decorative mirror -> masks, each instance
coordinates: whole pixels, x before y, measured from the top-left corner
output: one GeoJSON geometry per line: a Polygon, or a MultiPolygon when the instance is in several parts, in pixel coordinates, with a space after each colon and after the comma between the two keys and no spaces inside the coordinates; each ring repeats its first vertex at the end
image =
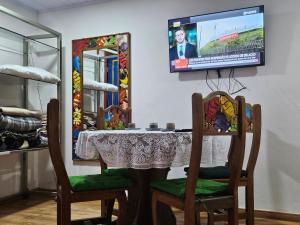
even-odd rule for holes
{"type": "Polygon", "coordinates": [[[124,129],[130,121],[131,116],[130,105],[131,107],[130,92],[130,33],[121,33],[119,34],[74,40],[72,41],[72,58],[73,62],[72,67],[72,91],[73,95],[72,106],[73,138],[73,160],[82,160],[75,154],[75,145],[80,131],[85,130],[93,130],[101,128],[110,129],[124,129]],[[107,109],[104,114],[99,112],[99,110],[107,109]]]}

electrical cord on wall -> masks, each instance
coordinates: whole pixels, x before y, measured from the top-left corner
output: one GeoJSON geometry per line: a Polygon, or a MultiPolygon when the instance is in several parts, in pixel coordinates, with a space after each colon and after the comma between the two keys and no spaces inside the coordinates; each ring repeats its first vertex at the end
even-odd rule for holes
{"type": "MultiPolygon", "coordinates": [[[[244,90],[248,88],[240,81],[234,76],[234,68],[231,68],[228,77],[228,86],[227,93],[231,95],[237,94],[243,90],[244,90]],[[238,86],[238,88],[236,91],[236,86],[238,86]]],[[[209,79],[209,72],[210,71],[206,70],[206,83],[210,90],[213,91],[219,91],[220,89],[220,80],[222,77],[221,70],[218,69],[217,71],[218,77],[217,85],[212,79],[209,79]]]]}
{"type": "Polygon", "coordinates": [[[232,95],[236,94],[242,91],[243,90],[247,89],[247,87],[234,76],[234,72],[235,72],[233,68],[231,68],[228,78],[229,78],[229,83],[228,92],[231,96],[232,95]],[[235,86],[238,85],[239,87],[239,89],[237,90],[235,90],[235,86]],[[233,85],[232,89],[234,90],[231,90],[231,85],[233,79],[233,85]]]}
{"type": "Polygon", "coordinates": [[[209,72],[210,71],[206,70],[206,83],[208,87],[209,87],[211,91],[218,91],[219,90],[219,86],[220,82],[219,84],[220,78],[219,73],[218,76],[218,81],[216,85],[210,78],[210,82],[213,84],[214,88],[210,86],[210,85],[208,81],[209,76],[209,72]],[[214,90],[215,87],[216,90],[214,90]]]}

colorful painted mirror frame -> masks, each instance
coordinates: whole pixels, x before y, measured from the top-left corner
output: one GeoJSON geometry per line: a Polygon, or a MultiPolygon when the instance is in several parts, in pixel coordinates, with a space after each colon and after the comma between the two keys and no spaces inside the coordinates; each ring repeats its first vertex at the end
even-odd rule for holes
{"type": "MultiPolygon", "coordinates": [[[[96,37],[73,40],[72,43],[72,119],[73,129],[72,136],[73,140],[72,145],[72,160],[81,160],[75,153],[75,146],[79,133],[83,128],[83,85],[82,72],[83,70],[81,64],[82,64],[83,50],[97,49],[108,48],[112,46],[117,46],[118,51],[119,67],[119,86],[118,84],[119,92],[119,108],[123,108],[118,112],[122,113],[131,107],[131,89],[130,85],[131,81],[130,70],[130,33],[120,33],[116,34],[96,37]]],[[[124,118],[124,115],[120,115],[120,118],[124,118]]],[[[131,117],[131,115],[126,115],[127,117],[131,117]]]]}

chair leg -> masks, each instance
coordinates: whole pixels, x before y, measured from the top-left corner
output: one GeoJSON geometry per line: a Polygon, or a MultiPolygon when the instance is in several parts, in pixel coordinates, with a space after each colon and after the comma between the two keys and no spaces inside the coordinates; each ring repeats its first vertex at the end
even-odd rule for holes
{"type": "Polygon", "coordinates": [[[62,217],[61,214],[62,208],[61,210],[62,203],[61,205],[61,200],[57,195],[56,199],[57,205],[57,225],[62,225],[62,220],[61,222],[62,217]]]}
{"type": "Polygon", "coordinates": [[[107,212],[106,207],[106,200],[101,200],[101,217],[106,217],[106,210],[107,212]]]}
{"type": "Polygon", "coordinates": [[[112,217],[113,209],[115,201],[115,199],[111,199],[113,200],[107,200],[106,203],[106,217],[109,225],[112,221],[112,217]]]}
{"type": "Polygon", "coordinates": [[[195,213],[194,215],[195,210],[190,210],[184,209],[184,225],[192,225],[196,224],[195,213]]]}
{"type": "Polygon", "coordinates": [[[254,189],[253,178],[248,178],[248,180],[245,192],[246,196],[246,225],[254,225],[254,189]]]}
{"type": "Polygon", "coordinates": [[[238,201],[238,197],[236,197],[238,196],[234,197],[233,207],[228,210],[228,225],[238,225],[239,223],[238,201]]]}
{"type": "Polygon", "coordinates": [[[214,225],[214,212],[209,212],[207,213],[208,219],[208,223],[206,224],[210,225],[214,225]]]}
{"type": "MultiPolygon", "coordinates": [[[[127,208],[127,200],[125,192],[120,193],[117,197],[117,199],[119,206],[118,217],[116,225],[127,225],[127,220],[126,216],[127,208]]],[[[112,202],[111,200],[110,202],[112,202]]]]}
{"type": "Polygon", "coordinates": [[[152,215],[153,225],[158,225],[157,210],[157,204],[158,206],[157,202],[158,204],[157,199],[157,195],[154,191],[152,194],[152,215]]]}
{"type": "Polygon", "coordinates": [[[200,214],[201,213],[196,211],[195,215],[196,225],[201,225],[200,214]]]}
{"type": "Polygon", "coordinates": [[[61,203],[61,208],[60,206],[61,210],[61,224],[64,225],[71,225],[71,203],[68,201],[63,200],[61,203]]]}

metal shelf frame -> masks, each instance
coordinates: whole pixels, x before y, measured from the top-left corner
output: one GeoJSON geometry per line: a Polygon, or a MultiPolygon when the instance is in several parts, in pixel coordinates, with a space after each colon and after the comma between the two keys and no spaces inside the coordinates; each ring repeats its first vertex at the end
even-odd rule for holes
{"type": "MultiPolygon", "coordinates": [[[[29,19],[14,11],[0,5],[0,12],[9,16],[25,23],[46,33],[46,34],[26,36],[14,31],[6,29],[1,27],[0,29],[10,33],[10,34],[15,35],[19,38],[23,40],[23,66],[28,66],[29,58],[28,51],[29,45],[29,41],[33,41],[37,43],[53,49],[57,50],[58,57],[57,68],[57,74],[61,80],[61,82],[57,83],[57,98],[60,99],[60,109],[61,107],[62,92],[61,89],[61,83],[63,79],[62,74],[62,34],[48,27],[29,19]],[[56,47],[47,44],[40,41],[41,40],[51,39],[49,38],[56,38],[56,47]]],[[[21,154],[21,168],[20,193],[23,197],[27,197],[29,195],[28,182],[28,153],[33,151],[42,150],[46,147],[42,147],[40,148],[36,148],[23,150],[11,151],[7,151],[0,155],[6,155],[10,154],[17,153],[21,154]]],[[[26,108],[28,107],[28,79],[23,79],[23,93],[24,91],[23,107],[26,108]]],[[[4,75],[9,75],[8,73],[4,75]]]]}

